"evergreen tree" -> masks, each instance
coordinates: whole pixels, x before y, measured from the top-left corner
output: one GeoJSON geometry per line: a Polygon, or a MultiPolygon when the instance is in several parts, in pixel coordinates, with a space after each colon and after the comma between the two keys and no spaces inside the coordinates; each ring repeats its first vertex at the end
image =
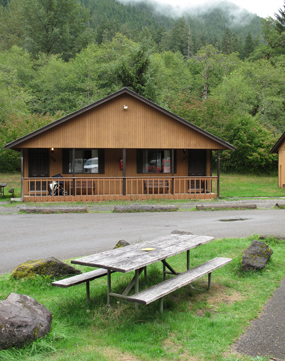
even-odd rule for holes
{"type": "Polygon", "coordinates": [[[131,89],[137,93],[148,98],[153,101],[156,101],[155,82],[151,79],[150,72],[150,56],[146,48],[145,44],[141,44],[138,50],[133,51],[129,59],[123,59],[117,68],[116,73],[117,78],[121,82],[122,86],[127,87],[131,89]]]}
{"type": "Polygon", "coordinates": [[[276,13],[274,14],[276,19],[277,19],[276,28],[279,33],[285,32],[285,1],[283,7],[284,9],[281,8],[277,11],[280,13],[276,13]]]}
{"type": "Polygon", "coordinates": [[[187,25],[184,17],[181,17],[175,24],[171,32],[170,43],[170,50],[174,51],[179,51],[183,54],[181,55],[187,56],[188,54],[188,46],[189,32],[189,28],[187,25]]]}
{"type": "Polygon", "coordinates": [[[233,51],[233,38],[232,34],[229,29],[226,29],[224,33],[223,40],[222,38],[221,50],[223,54],[231,54],[233,51]]]}
{"type": "Polygon", "coordinates": [[[255,47],[254,44],[251,33],[249,32],[245,39],[245,41],[243,51],[243,56],[244,58],[248,58],[251,53],[253,52],[255,47]]]}
{"type": "Polygon", "coordinates": [[[232,47],[233,52],[238,53],[242,58],[243,50],[243,46],[240,35],[233,34],[232,38],[233,44],[233,49],[232,47]]]}

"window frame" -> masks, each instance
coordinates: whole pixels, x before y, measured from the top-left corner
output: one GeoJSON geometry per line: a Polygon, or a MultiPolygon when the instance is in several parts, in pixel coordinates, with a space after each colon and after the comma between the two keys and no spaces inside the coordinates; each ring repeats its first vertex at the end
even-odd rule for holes
{"type": "MultiPolygon", "coordinates": [[[[90,151],[92,154],[92,151],[98,151],[98,172],[94,173],[88,172],[84,172],[84,168],[83,167],[83,172],[76,172],[72,169],[70,170],[69,166],[70,162],[72,165],[72,160],[73,148],[67,148],[62,150],[62,170],[63,174],[73,174],[88,175],[92,174],[93,175],[104,174],[105,172],[105,154],[104,149],[102,149],[76,148],[75,151],[79,151],[86,152],[90,151]]],[[[84,158],[82,157],[83,165],[84,163],[84,158]]],[[[91,159],[93,158],[88,158],[91,159]]]]}
{"type": "MultiPolygon", "coordinates": [[[[174,150],[174,159],[172,159],[172,150],[170,149],[138,149],[137,152],[137,174],[141,174],[162,175],[171,175],[172,173],[172,162],[174,162],[174,174],[177,172],[176,167],[177,162],[176,161],[176,150],[174,150]],[[143,161],[147,158],[147,152],[153,152],[160,153],[160,159],[166,159],[164,158],[163,157],[163,153],[166,152],[170,152],[170,171],[168,172],[156,172],[158,171],[153,172],[147,171],[146,173],[145,168],[147,163],[143,161]]],[[[156,157],[157,161],[158,157],[156,157]]]]}

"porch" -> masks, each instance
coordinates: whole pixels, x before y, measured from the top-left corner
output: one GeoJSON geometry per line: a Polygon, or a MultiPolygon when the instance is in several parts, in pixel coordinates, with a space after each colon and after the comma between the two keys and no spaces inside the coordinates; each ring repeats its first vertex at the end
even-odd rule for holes
{"type": "Polygon", "coordinates": [[[64,177],[56,178],[54,177],[22,178],[22,197],[23,201],[36,202],[62,202],[91,201],[89,202],[116,200],[137,200],[160,199],[212,199],[219,196],[219,187],[218,176],[185,177],[181,176],[171,176],[167,177],[163,176],[149,176],[147,177],[64,177]]]}

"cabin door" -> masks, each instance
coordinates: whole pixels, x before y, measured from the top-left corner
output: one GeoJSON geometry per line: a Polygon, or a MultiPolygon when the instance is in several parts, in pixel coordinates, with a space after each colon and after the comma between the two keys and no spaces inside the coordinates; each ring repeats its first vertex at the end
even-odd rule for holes
{"type": "MultiPolygon", "coordinates": [[[[29,149],[28,155],[29,169],[29,177],[49,177],[49,153],[48,149],[29,149]]],[[[47,189],[47,185],[46,181],[40,182],[42,181],[32,181],[34,182],[30,182],[30,190],[33,191],[41,191],[39,190],[46,191],[47,189]]]]}
{"type": "MultiPolygon", "coordinates": [[[[194,149],[188,151],[188,176],[191,177],[201,177],[206,176],[206,150],[194,149]]],[[[203,188],[202,183],[201,185],[201,180],[196,180],[196,184],[194,180],[191,180],[191,189],[199,189],[203,188]]]]}
{"type": "Polygon", "coordinates": [[[29,165],[29,177],[48,177],[49,175],[49,158],[48,149],[29,149],[28,157],[29,165]]]}

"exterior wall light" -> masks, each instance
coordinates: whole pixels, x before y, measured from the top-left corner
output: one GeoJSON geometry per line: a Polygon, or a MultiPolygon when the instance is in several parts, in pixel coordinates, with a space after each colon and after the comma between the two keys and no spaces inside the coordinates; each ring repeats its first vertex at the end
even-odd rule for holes
{"type": "Polygon", "coordinates": [[[123,105],[123,109],[126,110],[128,109],[128,106],[127,105],[123,105]]]}
{"type": "Polygon", "coordinates": [[[52,146],[51,151],[52,152],[54,152],[54,148],[52,146]]]}

